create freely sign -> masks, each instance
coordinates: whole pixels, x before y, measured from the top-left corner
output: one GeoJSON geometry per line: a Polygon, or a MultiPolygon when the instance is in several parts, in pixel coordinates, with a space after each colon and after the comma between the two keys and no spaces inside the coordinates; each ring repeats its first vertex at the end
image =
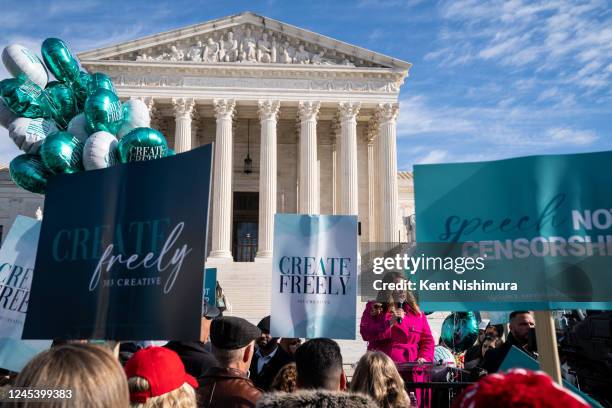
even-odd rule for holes
{"type": "Polygon", "coordinates": [[[23,216],[17,216],[0,249],[0,367],[12,371],[20,371],[29,360],[41,351],[50,348],[51,340],[21,340],[24,323],[27,313],[37,248],[39,238],[41,222],[35,219],[23,216]]]}
{"type": "Polygon", "coordinates": [[[0,249],[0,338],[6,338],[21,339],[30,297],[30,291],[34,270],[37,248],[41,225],[39,220],[23,216],[17,216],[0,249]]]}
{"type": "Polygon", "coordinates": [[[51,338],[133,340],[195,340],[199,338],[202,298],[203,276],[202,265],[206,239],[211,169],[211,145],[174,156],[155,160],[118,165],[106,169],[51,177],[47,189],[45,207],[28,314],[23,336],[30,339],[51,338]]]}
{"type": "Polygon", "coordinates": [[[275,214],[274,249],[272,272],[272,297],[271,336],[276,337],[301,337],[308,338],[323,337],[339,339],[355,339],[357,272],[357,217],[350,216],[275,214]]]}
{"type": "Polygon", "coordinates": [[[584,308],[609,310],[612,306],[612,209],[612,151],[583,154],[536,156],[488,162],[415,166],[414,174],[415,184],[417,245],[415,254],[422,259],[420,271],[411,277],[422,307],[428,310],[538,310],[584,308]]]}

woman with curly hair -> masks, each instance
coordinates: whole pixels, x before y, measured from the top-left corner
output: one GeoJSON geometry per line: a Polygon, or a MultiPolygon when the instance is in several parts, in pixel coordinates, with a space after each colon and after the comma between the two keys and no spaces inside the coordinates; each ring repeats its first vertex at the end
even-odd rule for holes
{"type": "Polygon", "coordinates": [[[296,387],[297,379],[297,368],[295,363],[289,363],[281,368],[275,377],[271,385],[271,391],[281,391],[290,393],[295,391],[296,387]]]}
{"type": "Polygon", "coordinates": [[[353,392],[357,392],[368,394],[382,408],[410,407],[410,401],[404,387],[404,382],[390,357],[383,353],[378,351],[368,352],[359,360],[352,378],[350,389],[353,392]]]}

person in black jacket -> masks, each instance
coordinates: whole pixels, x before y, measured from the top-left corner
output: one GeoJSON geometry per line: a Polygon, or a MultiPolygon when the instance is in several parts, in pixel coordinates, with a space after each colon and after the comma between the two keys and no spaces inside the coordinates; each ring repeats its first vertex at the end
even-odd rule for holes
{"type": "Polygon", "coordinates": [[[270,334],[270,316],[267,316],[261,320],[257,326],[261,331],[261,336],[256,340],[257,348],[250,367],[250,377],[254,384],[265,391],[269,391],[272,383],[277,374],[283,366],[294,361],[293,357],[283,350],[278,344],[279,338],[273,338],[270,334]]]}
{"type": "Polygon", "coordinates": [[[494,373],[498,371],[507,354],[513,346],[524,352],[534,359],[538,359],[534,343],[532,337],[532,332],[535,327],[535,322],[532,313],[528,311],[515,311],[510,314],[510,323],[509,327],[510,331],[505,343],[498,348],[490,349],[485,355],[482,367],[489,373],[494,373]]]}
{"type": "Polygon", "coordinates": [[[170,341],[164,347],[174,351],[179,355],[185,367],[186,372],[193,377],[197,378],[204,374],[208,368],[216,365],[217,361],[211,352],[210,345],[208,341],[212,319],[216,318],[221,314],[217,307],[205,303],[203,306],[203,315],[201,321],[201,326],[200,341],[192,341],[188,342],[182,341],[170,341]]]}

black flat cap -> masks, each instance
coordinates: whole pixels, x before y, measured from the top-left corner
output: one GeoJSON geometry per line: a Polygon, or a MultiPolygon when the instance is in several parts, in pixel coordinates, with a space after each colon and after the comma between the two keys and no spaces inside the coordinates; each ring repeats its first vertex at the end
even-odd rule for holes
{"type": "Polygon", "coordinates": [[[270,333],[270,317],[269,315],[265,317],[257,324],[257,327],[263,332],[270,333]]]}
{"type": "Polygon", "coordinates": [[[261,330],[246,320],[238,317],[227,316],[216,319],[212,321],[210,331],[210,338],[212,345],[221,349],[232,350],[241,348],[246,346],[252,341],[261,336],[261,330]]]}

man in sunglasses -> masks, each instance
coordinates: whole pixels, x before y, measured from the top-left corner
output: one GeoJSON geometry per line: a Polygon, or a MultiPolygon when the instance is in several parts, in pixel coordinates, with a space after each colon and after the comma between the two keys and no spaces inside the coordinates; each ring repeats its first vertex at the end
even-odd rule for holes
{"type": "Polygon", "coordinates": [[[170,341],[164,347],[168,348],[176,352],[181,359],[185,367],[186,372],[196,378],[202,375],[208,368],[216,365],[216,360],[211,352],[209,340],[210,328],[213,319],[220,315],[220,310],[216,307],[205,302],[203,305],[203,310],[201,324],[200,341],[193,341],[189,342],[181,341],[170,341]]]}

